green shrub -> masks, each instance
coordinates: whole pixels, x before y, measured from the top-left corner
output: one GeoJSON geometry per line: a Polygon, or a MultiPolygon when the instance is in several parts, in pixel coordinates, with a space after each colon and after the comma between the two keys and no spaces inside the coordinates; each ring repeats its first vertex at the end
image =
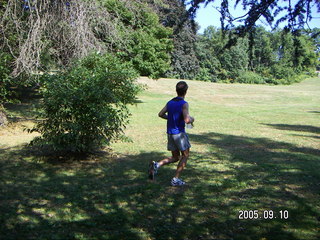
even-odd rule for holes
{"type": "Polygon", "coordinates": [[[272,66],[270,70],[272,76],[273,77],[268,79],[267,83],[278,84],[290,84],[300,82],[306,78],[308,77],[308,75],[291,67],[279,64],[276,64],[272,66]]]}
{"type": "Polygon", "coordinates": [[[236,82],[242,83],[255,84],[262,84],[266,83],[264,78],[260,75],[257,73],[250,71],[242,71],[236,79],[236,82]]]}
{"type": "Polygon", "coordinates": [[[213,79],[213,77],[210,73],[210,70],[207,68],[200,68],[199,72],[198,73],[195,78],[195,80],[206,81],[214,81],[214,83],[216,79],[213,79]]]}
{"type": "Polygon", "coordinates": [[[133,68],[127,64],[122,64],[116,57],[109,55],[102,55],[93,54],[78,62],[66,72],[55,75],[46,75],[44,79],[42,92],[44,97],[43,104],[43,114],[44,120],[39,123],[32,131],[40,132],[42,136],[36,139],[33,143],[52,146],[55,151],[86,152],[93,150],[106,144],[122,135],[124,129],[128,121],[129,114],[127,104],[131,104],[135,102],[135,98],[140,88],[135,82],[137,75],[133,68]]]}
{"type": "Polygon", "coordinates": [[[279,79],[288,79],[295,75],[296,74],[293,69],[294,68],[289,67],[279,64],[274,64],[271,68],[271,73],[274,78],[279,79]]]}

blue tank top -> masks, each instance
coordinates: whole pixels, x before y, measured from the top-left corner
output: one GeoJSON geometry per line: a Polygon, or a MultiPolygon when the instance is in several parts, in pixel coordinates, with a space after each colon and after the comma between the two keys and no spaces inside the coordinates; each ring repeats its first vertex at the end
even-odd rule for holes
{"type": "Polygon", "coordinates": [[[170,134],[178,134],[182,132],[185,132],[185,124],[183,116],[183,112],[182,109],[184,104],[187,103],[184,99],[180,97],[176,97],[169,101],[167,104],[168,117],[167,124],[167,133],[170,134]]]}

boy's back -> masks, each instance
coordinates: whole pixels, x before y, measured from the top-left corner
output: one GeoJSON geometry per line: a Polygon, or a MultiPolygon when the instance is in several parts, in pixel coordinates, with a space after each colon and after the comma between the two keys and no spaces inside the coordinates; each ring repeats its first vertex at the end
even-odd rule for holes
{"type": "Polygon", "coordinates": [[[182,132],[185,132],[185,123],[183,115],[183,105],[187,103],[184,99],[180,97],[176,97],[171,100],[167,103],[167,110],[168,114],[167,125],[167,133],[170,134],[178,134],[182,132]]]}

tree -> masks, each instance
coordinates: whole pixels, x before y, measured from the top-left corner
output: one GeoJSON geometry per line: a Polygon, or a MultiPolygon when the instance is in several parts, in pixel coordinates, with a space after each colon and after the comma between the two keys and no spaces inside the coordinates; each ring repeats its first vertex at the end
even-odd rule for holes
{"type": "Polygon", "coordinates": [[[315,50],[318,60],[316,64],[317,64],[317,70],[319,70],[320,68],[320,60],[319,62],[320,54],[320,28],[315,28],[311,30],[308,30],[307,33],[309,37],[310,35],[310,39],[311,38],[313,42],[315,47],[316,47],[316,50],[315,50]]]}
{"type": "Polygon", "coordinates": [[[124,0],[101,0],[89,1],[83,0],[79,1],[59,0],[28,0],[22,5],[20,1],[9,0],[4,11],[1,21],[1,36],[0,45],[7,48],[14,59],[14,66],[13,75],[17,76],[22,73],[32,74],[41,71],[45,71],[53,68],[62,69],[66,67],[76,59],[82,58],[95,51],[117,53],[121,52],[130,59],[136,57],[135,52],[131,50],[147,39],[139,39],[137,32],[143,33],[150,41],[149,45],[157,56],[153,56],[143,53],[143,61],[150,62],[148,70],[144,69],[144,74],[151,75],[154,70],[157,74],[167,71],[160,68],[168,68],[170,45],[168,38],[171,33],[169,29],[165,28],[160,24],[157,16],[146,3],[124,0]],[[11,41],[10,36],[14,35],[16,41],[11,41]],[[149,68],[153,63],[154,68],[149,68]]]}
{"type": "Polygon", "coordinates": [[[196,78],[198,80],[202,80],[215,82],[218,81],[218,78],[226,78],[220,62],[219,55],[221,55],[224,45],[226,41],[222,35],[221,29],[211,26],[210,26],[205,29],[203,34],[198,36],[197,47],[197,57],[200,63],[200,70],[196,78]]]}
{"type": "MultiPolygon", "coordinates": [[[[0,52],[0,126],[4,126],[8,121],[4,110],[3,103],[7,100],[8,90],[7,92],[7,87],[11,80],[10,75],[13,69],[12,66],[13,60],[8,50],[4,45],[0,52]]],[[[0,0],[0,17],[2,20],[4,12],[8,2],[0,0]]],[[[12,37],[13,37],[12,34],[10,37],[13,41],[12,37]]],[[[3,25],[0,25],[1,29],[3,25]]]]}
{"type": "Polygon", "coordinates": [[[123,61],[131,62],[141,75],[156,78],[163,76],[170,66],[170,53],[172,49],[172,40],[168,38],[170,37],[173,31],[169,28],[164,26],[159,23],[159,18],[147,4],[141,3],[130,3],[130,5],[134,5],[135,8],[129,8],[126,1],[102,0],[109,12],[110,12],[117,17],[119,21],[115,27],[117,28],[122,40],[126,44],[114,44],[114,51],[123,61]]]}
{"type": "Polygon", "coordinates": [[[222,81],[248,83],[258,83],[287,84],[302,80],[302,75],[306,73],[313,73],[318,62],[315,43],[311,33],[300,31],[295,34],[289,32],[285,30],[267,31],[262,27],[256,27],[251,30],[248,35],[240,39],[228,48],[223,47],[229,41],[228,37],[232,36],[234,28],[224,32],[220,29],[211,26],[206,29],[203,34],[199,36],[199,40],[197,44],[197,55],[200,62],[200,70],[197,76],[197,80],[216,81],[222,81]]]}
{"type": "Polygon", "coordinates": [[[271,35],[273,34],[269,32],[264,29],[264,28],[260,26],[261,27],[256,27],[251,30],[248,37],[249,39],[249,66],[251,71],[262,71],[262,68],[268,68],[274,63],[275,59],[273,52],[271,40],[271,35]]]}
{"type": "MultiPolygon", "coordinates": [[[[237,28],[237,35],[242,36],[253,28],[258,20],[262,17],[271,25],[277,27],[279,23],[287,21],[286,27],[291,30],[302,28],[306,24],[312,19],[312,15],[311,8],[312,4],[316,4],[318,12],[320,12],[320,0],[299,0],[293,5],[291,1],[271,0],[260,0],[256,1],[250,0],[237,0],[233,1],[227,0],[221,0],[220,8],[221,20],[221,26],[223,30],[232,28],[235,22],[243,22],[243,25],[237,28]],[[248,12],[244,15],[235,17],[230,14],[229,8],[232,3],[234,7],[242,4],[242,8],[248,12]],[[276,18],[282,12],[284,16],[276,20],[276,18]],[[286,6],[282,7],[284,3],[286,6]],[[280,3],[283,3],[281,6],[280,3]]],[[[188,11],[191,18],[195,18],[198,10],[201,4],[207,5],[216,0],[191,0],[188,11]]]]}
{"type": "Polygon", "coordinates": [[[28,83],[32,76],[52,70],[64,71],[70,67],[74,62],[87,56],[93,52],[110,53],[119,57],[121,61],[131,63],[140,74],[156,78],[164,75],[170,66],[170,52],[172,48],[172,42],[170,38],[172,31],[159,23],[159,18],[146,3],[126,0],[96,0],[92,1],[82,0],[77,1],[63,0],[27,0],[23,1],[9,0],[0,2],[0,45],[3,52],[0,53],[0,61],[1,65],[0,74],[0,110],[2,109],[3,95],[7,81],[4,75],[16,78],[24,74],[24,82],[28,83]]]}
{"type": "MultiPolygon", "coordinates": [[[[263,18],[275,29],[281,23],[287,21],[286,27],[284,27],[292,32],[298,29],[302,29],[305,24],[312,19],[312,15],[311,8],[312,4],[316,4],[318,13],[320,10],[320,0],[299,0],[294,4],[290,1],[283,1],[288,5],[284,7],[280,5],[281,0],[261,0],[257,1],[253,0],[248,1],[246,0],[221,0],[220,9],[219,7],[220,15],[221,27],[223,31],[234,29],[233,33],[233,37],[230,37],[228,42],[224,48],[228,48],[236,44],[238,38],[246,36],[255,26],[258,19],[263,18]],[[242,4],[242,8],[248,12],[242,16],[233,17],[230,13],[229,8],[232,3],[234,7],[242,4]],[[243,24],[235,28],[235,22],[240,22],[243,24]],[[278,19],[277,17],[281,13],[285,15],[278,19]]],[[[216,0],[190,0],[188,12],[191,19],[194,19],[201,4],[207,5],[216,0]]]]}
{"type": "Polygon", "coordinates": [[[33,130],[38,132],[42,135],[33,142],[41,145],[52,146],[55,151],[87,152],[96,149],[120,137],[128,122],[129,111],[127,105],[134,103],[136,95],[139,89],[135,80],[139,74],[157,78],[164,75],[170,66],[170,52],[172,48],[171,29],[160,24],[158,17],[146,3],[126,0],[96,0],[92,1],[82,0],[77,1],[63,0],[27,0],[23,1],[9,0],[5,3],[0,2],[5,7],[0,9],[1,17],[0,44],[3,50],[0,54],[0,126],[5,120],[5,116],[2,111],[2,95],[6,79],[26,76],[25,83],[29,83],[33,76],[38,76],[43,99],[42,103],[43,121],[39,122],[33,130]],[[52,70],[59,70],[54,74],[45,74],[52,70]]]}
{"type": "Polygon", "coordinates": [[[171,53],[171,69],[167,72],[167,76],[172,77],[184,79],[194,79],[199,70],[199,62],[196,56],[196,50],[195,52],[197,38],[196,31],[194,28],[194,23],[189,19],[184,20],[188,15],[186,10],[184,1],[176,0],[172,1],[166,0],[163,5],[161,5],[158,11],[160,16],[160,20],[164,26],[169,27],[173,29],[173,49],[171,53]]]}

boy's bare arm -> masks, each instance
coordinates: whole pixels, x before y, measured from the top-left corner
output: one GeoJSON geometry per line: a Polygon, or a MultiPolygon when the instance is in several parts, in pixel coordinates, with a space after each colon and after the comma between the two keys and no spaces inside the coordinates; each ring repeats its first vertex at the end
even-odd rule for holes
{"type": "Polygon", "coordinates": [[[168,117],[166,113],[167,113],[167,105],[159,112],[158,116],[164,119],[168,119],[168,117]]]}
{"type": "Polygon", "coordinates": [[[185,103],[183,106],[183,114],[184,120],[186,124],[193,123],[195,119],[189,115],[189,108],[188,103],[185,103]]]}

